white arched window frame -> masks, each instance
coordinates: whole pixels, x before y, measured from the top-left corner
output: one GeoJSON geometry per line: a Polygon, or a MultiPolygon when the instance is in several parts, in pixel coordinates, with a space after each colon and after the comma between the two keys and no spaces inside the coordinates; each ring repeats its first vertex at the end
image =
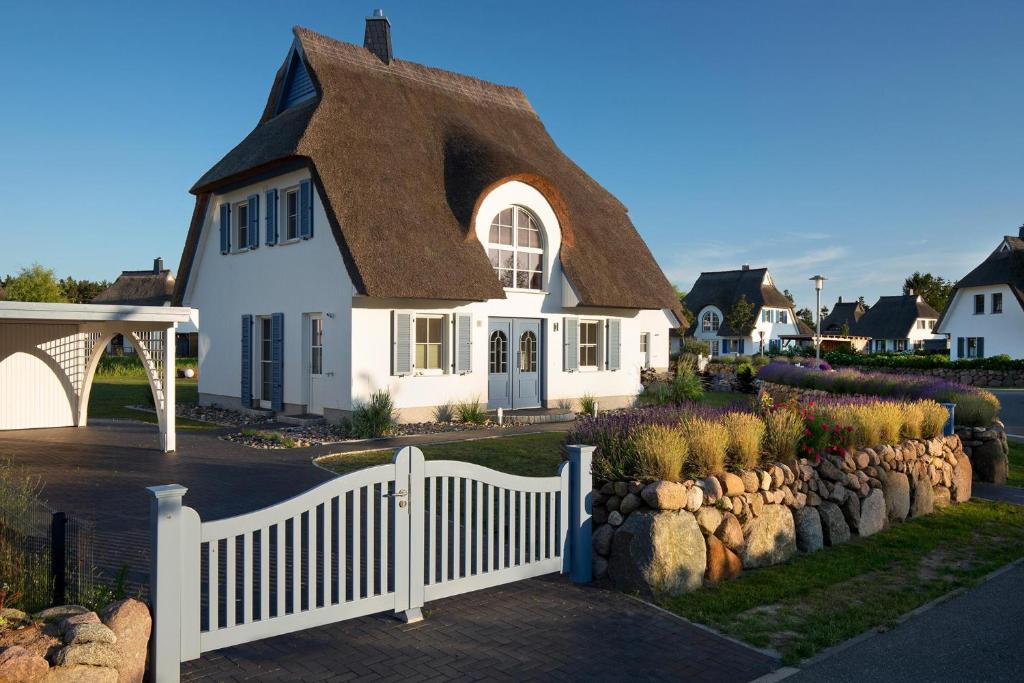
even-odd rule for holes
{"type": "Polygon", "coordinates": [[[488,230],[487,253],[498,278],[506,288],[533,290],[542,290],[544,281],[544,244],[543,233],[539,220],[528,210],[520,206],[508,206],[499,211],[492,219],[488,230]]]}
{"type": "Polygon", "coordinates": [[[702,316],[702,321],[701,328],[703,332],[717,332],[721,323],[721,319],[719,315],[716,311],[706,311],[702,316]]]}

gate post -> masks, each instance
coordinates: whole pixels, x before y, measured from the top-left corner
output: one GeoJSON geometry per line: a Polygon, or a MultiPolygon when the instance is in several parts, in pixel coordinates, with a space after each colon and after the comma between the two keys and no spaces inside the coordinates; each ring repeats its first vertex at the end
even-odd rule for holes
{"type": "Polygon", "coordinates": [[[594,446],[572,445],[567,447],[570,466],[570,512],[569,525],[571,549],[571,580],[575,583],[588,583],[592,581],[592,560],[591,556],[592,538],[592,482],[591,473],[593,454],[595,450],[594,446]]]}
{"type": "MultiPolygon", "coordinates": [[[[424,485],[425,459],[419,448],[409,446],[396,450],[393,460],[395,468],[395,493],[388,495],[389,502],[394,501],[393,517],[395,524],[394,551],[392,558],[395,569],[395,617],[407,623],[416,623],[423,619],[421,608],[424,602],[424,532],[425,512],[424,485]]],[[[387,543],[387,530],[383,529],[382,543],[387,543]]]]}
{"type": "Polygon", "coordinates": [[[149,594],[152,613],[153,633],[150,657],[150,669],[153,680],[159,683],[177,683],[180,679],[181,647],[182,499],[188,488],[175,484],[147,488],[150,494],[150,565],[149,594]]]}

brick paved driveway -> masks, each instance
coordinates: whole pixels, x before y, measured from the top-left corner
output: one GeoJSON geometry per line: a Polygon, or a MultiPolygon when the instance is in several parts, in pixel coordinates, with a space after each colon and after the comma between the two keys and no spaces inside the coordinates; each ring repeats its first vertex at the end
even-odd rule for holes
{"type": "MultiPolygon", "coordinates": [[[[428,603],[426,621],[408,626],[383,615],[357,619],[210,653],[182,667],[185,680],[329,681],[381,679],[534,679],[747,681],[778,667],[772,658],[714,635],[631,598],[599,588],[573,586],[558,576],[520,582],[428,603]]],[[[316,449],[259,451],[217,439],[215,433],[178,432],[178,452],[167,456],[156,449],[157,436],[154,426],[125,422],[100,422],[88,428],[0,432],[0,457],[9,458],[41,476],[45,483],[43,494],[54,508],[88,515],[96,521],[99,559],[109,573],[127,562],[132,582],[145,583],[147,572],[148,484],[180,483],[190,489],[185,499],[206,521],[263,507],[310,488],[333,475],[310,464],[316,449]]]]}

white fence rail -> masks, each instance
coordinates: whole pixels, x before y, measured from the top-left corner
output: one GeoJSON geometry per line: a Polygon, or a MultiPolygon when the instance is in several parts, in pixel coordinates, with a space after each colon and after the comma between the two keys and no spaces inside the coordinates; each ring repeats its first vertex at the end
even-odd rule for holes
{"type": "Polygon", "coordinates": [[[575,582],[590,582],[590,469],[593,447],[574,446],[556,476],[535,478],[511,475],[461,461],[426,461],[418,447],[398,449],[391,463],[340,476],[279,504],[227,519],[203,522],[195,510],[181,505],[186,489],[178,485],[151,487],[151,564],[150,595],[155,612],[151,668],[157,682],[179,680],[180,663],[198,658],[203,652],[374,613],[391,611],[407,620],[419,620],[424,602],[552,572],[571,573],[575,582]]]}

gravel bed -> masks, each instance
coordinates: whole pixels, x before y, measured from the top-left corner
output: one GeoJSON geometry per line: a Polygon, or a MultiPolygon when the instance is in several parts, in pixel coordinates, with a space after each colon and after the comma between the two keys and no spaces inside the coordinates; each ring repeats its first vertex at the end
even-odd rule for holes
{"type": "MultiPolygon", "coordinates": [[[[319,424],[307,426],[279,427],[265,430],[248,429],[222,436],[219,438],[252,447],[271,449],[305,447],[321,445],[330,445],[363,440],[351,436],[343,426],[329,424],[319,424]]],[[[441,433],[454,433],[478,430],[500,430],[514,425],[507,424],[500,426],[491,420],[481,424],[472,424],[457,422],[438,423],[434,422],[399,424],[389,437],[413,436],[441,433]]]]}
{"type": "MultiPolygon", "coordinates": [[[[176,403],[176,416],[193,420],[229,427],[242,427],[271,423],[274,419],[265,417],[246,414],[232,410],[200,406],[196,404],[188,404],[176,403]]],[[[155,413],[154,407],[147,405],[128,405],[127,408],[144,412],[155,413]]]]}

